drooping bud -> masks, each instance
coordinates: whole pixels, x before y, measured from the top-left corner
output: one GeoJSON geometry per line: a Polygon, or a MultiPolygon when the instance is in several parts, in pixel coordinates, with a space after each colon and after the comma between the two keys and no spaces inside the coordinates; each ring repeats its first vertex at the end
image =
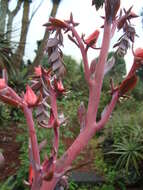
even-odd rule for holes
{"type": "Polygon", "coordinates": [[[0,81],[0,90],[5,88],[6,86],[6,84],[5,79],[1,78],[0,81]]]}
{"type": "Polygon", "coordinates": [[[128,77],[120,84],[119,88],[119,92],[120,96],[121,96],[127,93],[132,90],[133,90],[137,83],[138,79],[139,78],[135,75],[137,74],[135,74],[131,75],[130,77],[128,77]]]}
{"type": "Polygon", "coordinates": [[[31,106],[30,107],[35,105],[37,103],[38,99],[34,92],[28,84],[26,88],[26,93],[25,93],[24,98],[25,102],[29,105],[27,106],[31,106]]]}
{"type": "Polygon", "coordinates": [[[86,44],[91,47],[96,45],[97,40],[99,36],[99,32],[100,34],[99,30],[95,30],[89,37],[88,36],[86,40],[85,38],[85,42],[84,40],[85,44],[86,44]]]}
{"type": "Polygon", "coordinates": [[[67,26],[65,22],[55,18],[51,17],[49,20],[49,22],[44,24],[43,26],[46,26],[48,30],[53,30],[57,28],[66,28],[67,26]]]}
{"type": "Polygon", "coordinates": [[[137,48],[135,51],[135,56],[141,58],[143,58],[143,48],[137,48]]]}
{"type": "Polygon", "coordinates": [[[65,90],[65,89],[61,80],[59,79],[58,81],[55,77],[54,83],[55,91],[56,89],[57,93],[61,95],[62,94],[64,94],[65,90]]]}

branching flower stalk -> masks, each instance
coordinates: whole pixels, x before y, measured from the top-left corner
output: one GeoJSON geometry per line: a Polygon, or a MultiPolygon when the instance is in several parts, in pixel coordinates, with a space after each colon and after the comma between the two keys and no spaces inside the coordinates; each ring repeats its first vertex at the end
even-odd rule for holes
{"type": "Polygon", "coordinates": [[[30,86],[27,85],[25,94],[19,95],[7,84],[7,78],[6,71],[3,72],[3,76],[0,80],[0,99],[4,102],[13,106],[19,107],[24,113],[27,123],[29,134],[29,158],[30,162],[29,167],[29,177],[28,181],[24,181],[26,185],[28,185],[31,190],[54,190],[56,184],[61,181],[65,188],[67,187],[66,177],[63,175],[72,169],[71,164],[85,147],[93,136],[106,125],[114,108],[121,97],[125,97],[127,93],[133,89],[137,82],[136,70],[140,68],[143,64],[143,49],[139,48],[133,53],[134,57],[133,65],[129,73],[123,81],[118,86],[114,86],[113,80],[111,78],[111,100],[105,107],[101,115],[101,119],[97,122],[97,114],[101,95],[102,85],[105,74],[111,70],[113,66],[116,66],[115,59],[107,61],[107,58],[111,39],[115,33],[116,27],[119,30],[123,29],[124,34],[114,46],[117,47],[116,55],[125,56],[131,40],[132,46],[133,46],[135,35],[136,35],[135,30],[131,25],[130,20],[138,16],[131,12],[132,6],[128,11],[124,10],[124,15],[117,16],[117,13],[120,7],[120,0],[106,0],[105,3],[104,32],[101,48],[97,48],[96,45],[100,31],[96,29],[89,37],[85,38],[85,34],[80,37],[76,29],[77,24],[73,18],[72,13],[69,20],[62,21],[55,18],[50,18],[49,23],[44,24],[48,30],[55,34],[54,38],[49,38],[46,51],[48,54],[48,61],[50,68],[47,70],[40,66],[35,68],[35,73],[30,86]],[[66,70],[63,60],[63,55],[60,47],[63,43],[63,32],[68,34],[69,39],[80,49],[83,61],[85,78],[89,89],[89,98],[87,112],[83,103],[79,106],[78,113],[81,128],[79,134],[71,145],[59,159],[58,158],[59,138],[60,128],[66,121],[62,114],[58,114],[57,99],[62,97],[67,93],[62,83],[63,78],[66,70]],[[45,156],[44,160],[40,159],[41,144],[45,144],[45,142],[38,144],[34,123],[33,114],[32,116],[33,109],[36,109],[36,117],[39,127],[45,128],[42,130],[53,130],[54,136],[52,149],[49,157],[45,156]],[[100,52],[98,62],[95,58],[89,66],[88,53],[89,48],[97,49],[101,49],[100,52]]]}

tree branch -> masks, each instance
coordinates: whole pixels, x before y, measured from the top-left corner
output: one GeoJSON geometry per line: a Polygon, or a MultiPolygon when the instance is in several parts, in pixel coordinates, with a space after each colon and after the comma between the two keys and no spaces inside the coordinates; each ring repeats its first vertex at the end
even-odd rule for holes
{"type": "Polygon", "coordinates": [[[104,33],[103,38],[102,45],[99,57],[98,62],[96,65],[95,74],[95,103],[94,108],[95,106],[95,117],[96,117],[99,104],[100,99],[101,91],[104,75],[104,70],[105,64],[107,60],[108,52],[110,43],[111,33],[111,24],[107,24],[107,23],[105,20],[104,27],[104,33]]]}
{"type": "Polygon", "coordinates": [[[38,10],[41,6],[44,0],[42,0],[33,12],[29,20],[29,22],[30,24],[33,18],[37,12],[38,10]]]}
{"type": "Polygon", "coordinates": [[[14,10],[10,12],[13,16],[17,16],[16,15],[20,9],[21,6],[23,2],[24,1],[20,0],[17,2],[17,4],[14,10]]]}

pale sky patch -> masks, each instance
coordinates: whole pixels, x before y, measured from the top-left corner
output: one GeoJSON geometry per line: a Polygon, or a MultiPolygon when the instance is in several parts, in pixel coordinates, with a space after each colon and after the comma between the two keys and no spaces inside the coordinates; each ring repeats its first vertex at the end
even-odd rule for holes
{"type": "MultiPolygon", "coordinates": [[[[68,19],[71,12],[72,12],[75,20],[81,24],[77,27],[79,34],[83,33],[87,36],[91,33],[96,29],[98,28],[99,29],[103,23],[103,19],[100,18],[101,14],[103,17],[104,13],[104,11],[105,10],[101,9],[97,12],[93,6],[91,6],[91,0],[62,0],[61,4],[60,4],[56,18],[59,18],[64,20],[68,19]]],[[[49,17],[50,12],[52,7],[52,3],[48,0],[44,0],[43,4],[42,5],[37,13],[33,19],[31,24],[29,30],[25,55],[25,59],[33,59],[35,55],[34,50],[37,48],[36,41],[41,39],[43,38],[45,27],[44,29],[43,24],[47,22],[49,17]]],[[[68,55],[70,55],[78,61],[80,62],[81,58],[80,52],[77,47],[68,40],[66,36],[65,36],[63,52],[68,55]]],[[[138,0],[121,0],[121,5],[122,9],[123,7],[127,9],[131,6],[134,5],[133,10],[135,13],[140,15],[141,10],[143,6],[143,5],[142,1],[138,0]]],[[[141,37],[135,39],[135,48],[137,47],[141,47],[143,44],[143,34],[142,36],[143,31],[141,23],[141,18],[137,18],[139,19],[133,19],[132,22],[136,27],[137,34],[141,37]]],[[[127,64],[127,65],[128,70],[132,63],[133,58],[130,50],[129,53],[125,57],[127,64]]],[[[90,50],[88,56],[90,61],[91,60],[98,56],[99,52],[100,51],[90,50]]],[[[111,50],[113,45],[117,40],[120,36],[120,33],[116,32],[115,37],[112,39],[111,44],[111,50]]],[[[101,33],[97,46],[98,48],[101,44],[102,36],[102,29],[100,29],[101,33]]],[[[19,12],[19,14],[16,20],[16,26],[18,27],[21,14],[19,12]]],[[[39,3],[39,0],[35,0],[33,4],[32,9],[39,3]]]]}

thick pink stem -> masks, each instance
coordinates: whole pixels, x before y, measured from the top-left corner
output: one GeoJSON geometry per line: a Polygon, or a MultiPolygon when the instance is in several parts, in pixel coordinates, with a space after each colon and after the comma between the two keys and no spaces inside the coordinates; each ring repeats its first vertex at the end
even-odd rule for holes
{"type": "Polygon", "coordinates": [[[98,62],[96,66],[95,75],[95,99],[96,99],[94,107],[95,107],[95,117],[96,117],[99,104],[100,99],[101,91],[104,75],[104,69],[108,54],[109,47],[110,43],[111,33],[111,24],[107,24],[107,23],[105,20],[104,27],[104,33],[103,38],[102,45],[100,53],[98,62]]]}
{"type": "MultiPolygon", "coordinates": [[[[32,110],[26,106],[23,106],[23,110],[28,126],[29,132],[29,136],[31,141],[31,145],[32,153],[33,161],[35,164],[35,166],[39,166],[40,168],[40,159],[39,150],[37,138],[35,129],[34,124],[33,118],[32,115],[32,110]]],[[[39,190],[40,188],[39,184],[38,186],[37,184],[40,178],[39,177],[40,173],[38,171],[34,170],[34,174],[33,178],[34,177],[32,186],[31,190],[39,190]]]]}
{"type": "Polygon", "coordinates": [[[40,160],[39,149],[37,139],[36,133],[35,129],[34,124],[32,113],[32,110],[26,106],[23,106],[23,109],[24,113],[28,126],[30,139],[31,141],[31,145],[32,149],[33,157],[34,160],[37,165],[40,165],[40,160]]]}
{"type": "Polygon", "coordinates": [[[57,101],[56,93],[54,91],[50,86],[50,96],[51,106],[54,116],[55,120],[54,133],[54,139],[53,146],[55,153],[54,152],[55,157],[54,155],[54,160],[56,160],[58,151],[59,143],[59,129],[60,125],[59,127],[58,116],[57,101]]]}
{"type": "MultiPolygon", "coordinates": [[[[109,46],[110,42],[111,32],[111,25],[107,25],[107,23],[105,22],[103,42],[102,43],[102,47],[97,66],[96,70],[95,81],[90,81],[89,86],[89,101],[86,119],[86,125],[85,129],[81,132],[70,147],[58,161],[57,160],[56,168],[55,172],[59,174],[68,169],[68,168],[79,154],[83,148],[87,145],[89,141],[95,134],[97,130],[98,129],[99,129],[101,125],[98,127],[98,125],[96,122],[96,115],[98,108],[100,98],[102,83],[104,75],[104,66],[107,59],[109,46]]],[[[79,45],[82,55],[84,63],[85,75],[86,80],[89,82],[90,73],[87,59],[87,55],[83,44],[81,41],[81,39],[73,27],[71,29],[79,45]]],[[[44,182],[41,189],[39,190],[50,190],[49,188],[49,184],[54,185],[55,185],[58,180],[58,179],[54,178],[53,179],[50,183],[48,182],[44,182]]],[[[107,120],[109,116],[112,110],[112,108],[116,102],[113,97],[108,110],[108,114],[105,115],[107,120]]],[[[55,189],[52,186],[51,190],[55,189]]]]}
{"type": "MultiPolygon", "coordinates": [[[[67,169],[72,163],[73,159],[74,161],[75,159],[80,152],[88,143],[91,138],[95,135],[96,131],[101,130],[107,122],[108,121],[113,110],[118,100],[118,90],[113,96],[111,101],[107,108],[105,113],[101,121],[96,124],[95,122],[93,123],[89,123],[90,126],[87,126],[79,135],[71,146],[57,162],[56,167],[56,173],[61,173],[67,169]]],[[[50,182],[48,182],[44,181],[42,186],[40,190],[53,190],[55,186],[59,179],[54,177],[50,182]]]]}

